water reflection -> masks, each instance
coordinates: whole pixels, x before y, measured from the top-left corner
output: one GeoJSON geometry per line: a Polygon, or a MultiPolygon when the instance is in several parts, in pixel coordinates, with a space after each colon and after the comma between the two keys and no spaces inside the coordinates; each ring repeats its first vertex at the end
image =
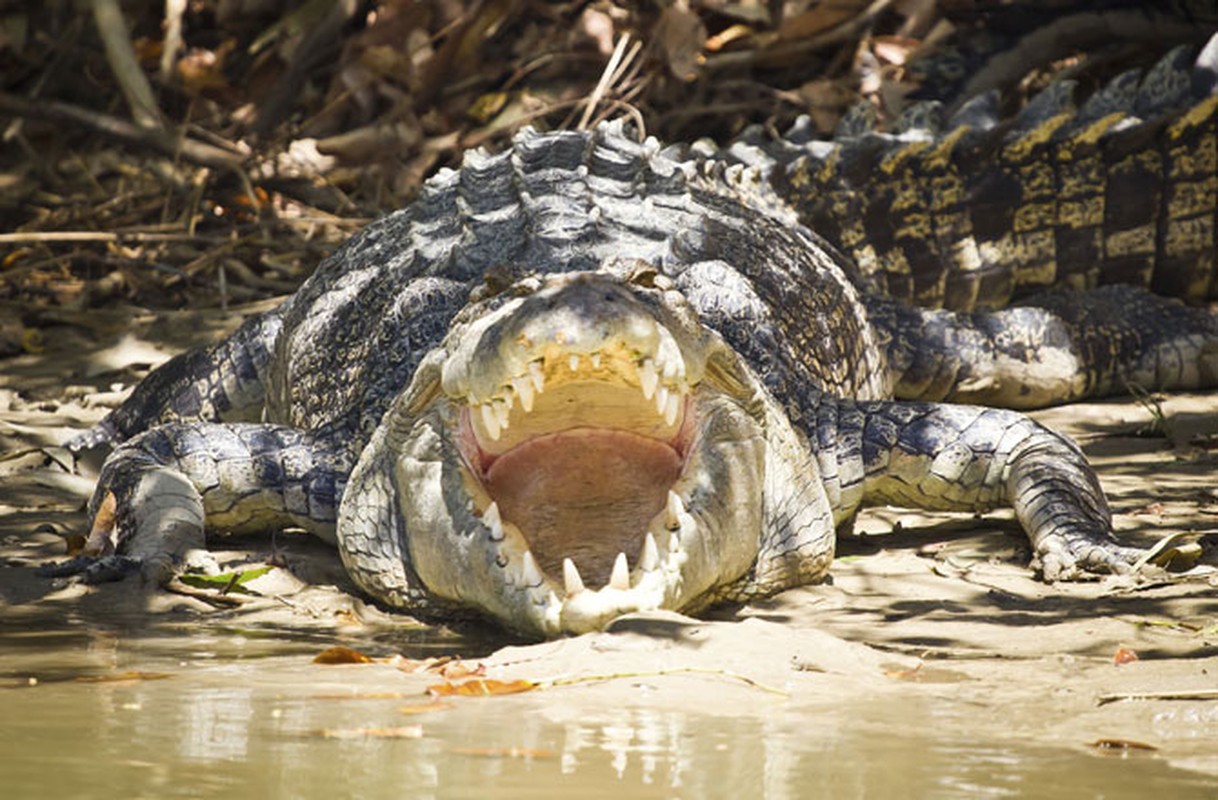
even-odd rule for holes
{"type": "MultiPolygon", "coordinates": [[[[0,781],[4,797],[155,797],[194,796],[493,798],[498,797],[671,797],[862,798],[1147,797],[1158,791],[1177,798],[1214,797],[1215,782],[1171,767],[1153,755],[1114,761],[1083,752],[962,739],[955,722],[962,712],[876,701],[814,706],[762,695],[747,713],[716,714],[716,684],[710,680],[697,708],[674,707],[661,688],[640,689],[631,703],[585,703],[577,690],[561,688],[516,696],[453,700],[451,708],[419,716],[404,716],[399,707],[417,702],[428,678],[384,668],[320,668],[303,655],[254,657],[239,640],[211,650],[197,640],[188,654],[174,653],[163,643],[136,651],[119,636],[62,638],[63,649],[17,646],[0,635],[0,677],[41,676],[35,688],[0,690],[0,781]],[[421,723],[422,738],[322,739],[321,731],[398,728],[421,723]],[[171,676],[102,684],[61,680],[73,667],[77,673],[138,670],[171,676]],[[398,692],[402,697],[362,696],[398,692]]],[[[1214,720],[1196,721],[1212,735],[1214,720]]],[[[248,645],[265,656],[265,645],[248,645]]]]}

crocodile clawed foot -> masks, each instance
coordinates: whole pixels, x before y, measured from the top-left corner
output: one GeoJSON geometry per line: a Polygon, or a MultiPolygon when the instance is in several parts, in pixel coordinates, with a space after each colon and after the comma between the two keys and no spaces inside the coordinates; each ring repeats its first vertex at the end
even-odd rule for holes
{"type": "Polygon", "coordinates": [[[1033,567],[1039,569],[1046,582],[1070,581],[1092,578],[1100,574],[1126,575],[1135,571],[1135,565],[1144,554],[1142,549],[1121,546],[1109,541],[1099,541],[1092,539],[1074,540],[1065,536],[1054,536],[1041,542],[1033,567]]]}
{"type": "Polygon", "coordinates": [[[64,561],[39,567],[36,571],[39,576],[49,578],[75,578],[87,584],[95,584],[120,581],[141,571],[141,560],[125,555],[112,554],[103,556],[79,555],[64,561]]]}

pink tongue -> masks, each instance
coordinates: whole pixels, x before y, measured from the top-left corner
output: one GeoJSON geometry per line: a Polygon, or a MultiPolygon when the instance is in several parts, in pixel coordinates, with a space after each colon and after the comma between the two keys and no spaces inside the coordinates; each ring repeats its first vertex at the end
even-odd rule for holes
{"type": "Polygon", "coordinates": [[[674,448],[659,441],[623,431],[587,428],[579,428],[529,440],[496,458],[486,474],[485,486],[498,504],[502,517],[522,530],[542,570],[552,576],[560,576],[562,558],[571,557],[588,586],[596,589],[607,582],[617,552],[625,552],[632,568],[635,564],[648,523],[665,505],[668,490],[680,475],[681,462],[674,448]]]}

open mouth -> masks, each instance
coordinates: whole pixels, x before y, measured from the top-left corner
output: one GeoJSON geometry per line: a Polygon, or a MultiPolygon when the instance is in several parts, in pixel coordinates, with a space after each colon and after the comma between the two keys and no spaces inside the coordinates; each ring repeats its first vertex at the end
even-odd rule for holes
{"type": "Polygon", "coordinates": [[[460,413],[459,448],[467,468],[473,505],[497,550],[496,559],[511,583],[530,590],[539,604],[572,599],[586,592],[629,591],[645,584],[665,585],[664,574],[679,570],[681,527],[692,524],[678,486],[694,443],[696,408],[681,356],[642,355],[623,344],[606,344],[592,352],[569,352],[553,344],[519,373],[506,378],[490,396],[469,396],[460,413]]]}

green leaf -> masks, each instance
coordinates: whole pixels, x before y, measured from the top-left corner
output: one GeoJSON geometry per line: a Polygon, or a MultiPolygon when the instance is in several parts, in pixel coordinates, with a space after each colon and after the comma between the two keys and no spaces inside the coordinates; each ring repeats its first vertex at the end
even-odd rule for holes
{"type": "Polygon", "coordinates": [[[251,590],[245,589],[242,585],[266,574],[274,567],[268,565],[237,572],[227,572],[214,575],[194,574],[183,574],[180,579],[183,583],[197,588],[208,589],[214,589],[218,591],[230,591],[237,590],[247,593],[254,594],[251,590]]]}

